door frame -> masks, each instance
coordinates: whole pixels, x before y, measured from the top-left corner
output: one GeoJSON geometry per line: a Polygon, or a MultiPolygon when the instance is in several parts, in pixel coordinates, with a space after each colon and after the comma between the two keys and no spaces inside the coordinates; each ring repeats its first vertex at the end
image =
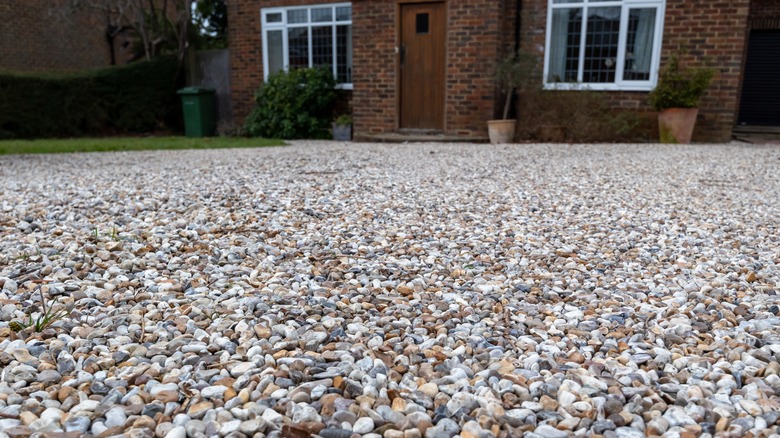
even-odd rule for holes
{"type": "Polygon", "coordinates": [[[446,0],[396,0],[395,39],[395,74],[396,78],[395,85],[396,92],[395,119],[395,131],[401,130],[400,126],[402,105],[401,86],[402,81],[400,59],[400,48],[402,40],[402,10],[404,5],[411,4],[438,3],[443,4],[444,10],[444,38],[443,42],[444,46],[444,77],[441,85],[443,88],[442,129],[442,133],[446,132],[447,128],[447,74],[448,52],[447,48],[449,41],[448,23],[449,13],[449,2],[446,0]]]}

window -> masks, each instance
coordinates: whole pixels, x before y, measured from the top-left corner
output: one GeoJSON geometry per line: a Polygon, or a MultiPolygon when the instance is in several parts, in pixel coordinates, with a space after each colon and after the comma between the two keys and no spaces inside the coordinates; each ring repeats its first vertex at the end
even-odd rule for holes
{"type": "Polygon", "coordinates": [[[663,25],[665,0],[548,0],[547,45],[545,53],[544,82],[547,89],[638,90],[650,90],[656,85],[663,25]]]}
{"type": "Polygon", "coordinates": [[[271,74],[292,68],[302,68],[318,66],[331,66],[339,88],[352,89],[352,40],[351,3],[281,8],[267,8],[261,10],[263,33],[263,59],[265,80],[271,74]]]}

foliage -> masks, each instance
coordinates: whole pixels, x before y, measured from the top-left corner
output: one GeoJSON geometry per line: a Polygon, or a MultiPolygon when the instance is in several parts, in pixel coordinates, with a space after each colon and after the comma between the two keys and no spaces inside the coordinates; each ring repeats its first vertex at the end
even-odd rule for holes
{"type": "Polygon", "coordinates": [[[136,151],[141,150],[168,150],[201,149],[242,148],[277,146],[283,145],[283,141],[268,139],[256,138],[222,137],[189,138],[183,137],[112,137],[110,138],[55,139],[33,140],[0,140],[0,155],[7,154],[69,153],[78,152],[136,151]]]}
{"type": "Polygon", "coordinates": [[[534,67],[534,58],[529,55],[516,52],[511,52],[499,60],[494,68],[493,77],[499,91],[506,96],[503,112],[503,119],[507,119],[513,94],[516,89],[521,87],[531,74],[534,67]]]}
{"type": "Polygon", "coordinates": [[[558,91],[544,90],[539,87],[535,89],[525,89],[519,93],[520,104],[518,108],[518,138],[528,141],[581,143],[604,142],[632,142],[649,141],[650,125],[652,120],[636,112],[626,110],[620,111],[614,110],[604,94],[592,91],[558,91]]]}
{"type": "Polygon", "coordinates": [[[715,73],[714,69],[708,68],[682,68],[676,55],[669,57],[668,66],[660,72],[658,84],[650,94],[649,98],[651,106],[658,111],[669,108],[697,108],[701,97],[711,83],[715,73]]]}
{"type": "Polygon", "coordinates": [[[15,333],[30,328],[36,332],[40,332],[44,330],[52,324],[70,314],[73,308],[72,306],[67,307],[55,311],[53,307],[48,307],[47,305],[40,286],[38,286],[36,291],[40,293],[40,303],[42,310],[34,319],[32,313],[28,314],[28,321],[21,321],[15,320],[10,322],[9,326],[15,333]]]}
{"type": "Polygon", "coordinates": [[[212,49],[219,49],[227,47],[227,9],[226,0],[196,0],[192,20],[194,25],[198,31],[197,44],[197,48],[212,49]]]}
{"type": "Polygon", "coordinates": [[[82,73],[61,75],[0,74],[0,138],[46,138],[145,132],[174,127],[179,123],[180,107],[178,98],[175,94],[177,63],[173,57],[164,57],[151,62],[146,62],[82,73]]]}
{"type": "Polygon", "coordinates": [[[352,119],[351,115],[347,114],[341,114],[343,115],[339,115],[334,121],[334,124],[342,126],[347,125],[351,125],[352,123],[352,119]]]}
{"type": "Polygon", "coordinates": [[[336,95],[334,88],[336,83],[330,68],[324,67],[294,69],[288,72],[283,71],[270,76],[267,83],[263,85],[257,93],[255,98],[257,105],[245,121],[245,130],[248,135],[282,139],[301,138],[326,138],[336,95]]]}

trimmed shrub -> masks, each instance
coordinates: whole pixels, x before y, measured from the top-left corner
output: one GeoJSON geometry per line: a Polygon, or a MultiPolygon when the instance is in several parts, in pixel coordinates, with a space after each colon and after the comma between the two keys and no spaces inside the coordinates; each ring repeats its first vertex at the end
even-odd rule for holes
{"type": "Polygon", "coordinates": [[[536,89],[525,89],[518,94],[518,140],[526,141],[580,143],[611,142],[644,142],[651,141],[647,133],[652,132],[648,123],[651,121],[640,112],[629,110],[614,109],[603,93],[592,91],[555,91],[536,89]]]}
{"type": "Polygon", "coordinates": [[[316,67],[317,68],[295,69],[288,72],[280,72],[270,76],[267,83],[262,86],[256,94],[256,107],[247,118],[244,126],[246,134],[253,136],[287,139],[298,138],[326,138],[332,117],[334,102],[336,98],[335,81],[330,68],[316,67]]]}
{"type": "Polygon", "coordinates": [[[709,87],[715,75],[715,70],[711,68],[694,68],[690,67],[684,68],[680,66],[677,55],[672,55],[669,60],[667,67],[661,70],[656,88],[649,95],[650,104],[657,112],[670,108],[697,108],[701,97],[709,87]]]}
{"type": "Polygon", "coordinates": [[[66,74],[26,74],[0,73],[0,138],[44,138],[115,134],[138,133],[177,127],[180,119],[180,106],[178,97],[175,92],[177,83],[177,63],[175,57],[162,57],[153,61],[87,72],[66,74]]]}

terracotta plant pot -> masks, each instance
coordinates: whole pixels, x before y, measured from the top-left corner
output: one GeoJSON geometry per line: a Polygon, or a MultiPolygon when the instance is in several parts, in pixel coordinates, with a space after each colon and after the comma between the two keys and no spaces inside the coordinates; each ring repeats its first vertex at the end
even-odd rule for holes
{"type": "Polygon", "coordinates": [[[516,124],[516,120],[492,120],[488,122],[488,132],[491,144],[510,143],[514,142],[516,124]]]}
{"type": "Polygon", "coordinates": [[[660,142],[670,144],[686,144],[690,143],[698,112],[698,108],[670,108],[659,112],[658,118],[660,142]]]}

